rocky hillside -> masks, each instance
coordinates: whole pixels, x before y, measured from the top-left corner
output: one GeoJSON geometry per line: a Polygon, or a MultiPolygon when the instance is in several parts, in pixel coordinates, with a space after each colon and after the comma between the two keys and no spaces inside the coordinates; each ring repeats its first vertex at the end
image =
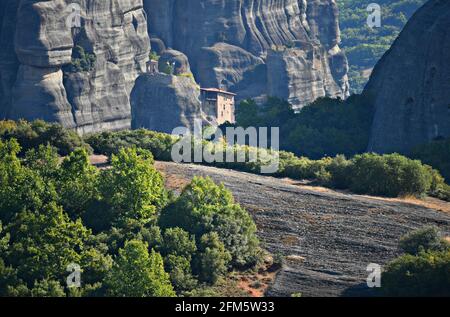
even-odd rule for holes
{"type": "Polygon", "coordinates": [[[250,211],[258,227],[258,234],[265,248],[274,254],[282,254],[285,258],[285,263],[267,294],[273,296],[290,296],[295,293],[301,293],[303,297],[318,296],[369,296],[373,294],[366,284],[367,273],[366,268],[371,263],[383,265],[398,256],[399,251],[397,246],[399,238],[408,232],[426,225],[437,225],[445,235],[450,235],[450,203],[435,201],[429,203],[409,202],[346,194],[329,190],[299,185],[292,181],[203,166],[158,162],[157,166],[165,175],[167,184],[171,189],[180,190],[195,176],[208,176],[217,182],[223,182],[232,192],[238,203],[250,211]]]}
{"type": "Polygon", "coordinates": [[[450,66],[448,62],[450,58],[450,2],[446,0],[431,0],[413,16],[391,48],[377,65],[365,91],[374,100],[375,114],[369,150],[379,152],[407,152],[416,145],[428,142],[432,140],[450,136],[450,66]]]}
{"type": "Polygon", "coordinates": [[[347,61],[339,47],[340,37],[337,6],[334,0],[193,0],[145,0],[145,7],[149,17],[149,33],[154,41],[183,52],[187,55],[197,80],[203,86],[221,87],[237,93],[240,99],[269,95],[277,96],[287,99],[296,107],[301,107],[322,96],[345,97],[348,91],[347,72],[347,61]]]}

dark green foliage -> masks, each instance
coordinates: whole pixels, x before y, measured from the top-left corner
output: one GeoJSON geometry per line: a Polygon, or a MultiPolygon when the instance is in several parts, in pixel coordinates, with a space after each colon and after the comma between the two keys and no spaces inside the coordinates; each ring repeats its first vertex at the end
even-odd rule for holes
{"type": "Polygon", "coordinates": [[[338,99],[322,98],[302,109],[299,113],[294,113],[288,102],[275,98],[269,98],[268,102],[262,107],[257,107],[254,102],[250,100],[242,102],[237,108],[237,126],[248,127],[280,127],[280,148],[300,156],[304,156],[315,159],[319,159],[325,156],[335,156],[339,154],[350,156],[365,152],[369,139],[369,135],[373,117],[373,111],[369,97],[353,96],[346,101],[342,101],[338,99]]]}
{"type": "MultiPolygon", "coordinates": [[[[387,196],[412,195],[418,196],[427,194],[444,199],[450,199],[450,189],[438,172],[427,166],[398,154],[386,155],[367,154],[357,155],[352,159],[347,159],[342,155],[314,160],[304,157],[298,157],[289,152],[282,151],[277,153],[279,157],[279,168],[275,176],[312,180],[321,185],[341,189],[350,189],[357,193],[387,196]]],[[[286,121],[286,127],[290,126],[292,122],[303,120],[305,124],[331,126],[339,127],[343,131],[347,129],[345,125],[354,126],[344,133],[348,135],[348,141],[354,145],[359,141],[358,152],[355,148],[347,152],[354,154],[365,151],[363,145],[368,139],[368,134],[360,139],[364,132],[363,126],[369,127],[368,110],[361,102],[361,97],[353,96],[350,100],[350,105],[346,105],[339,101],[333,100],[329,101],[323,100],[318,102],[325,104],[307,107],[290,122],[285,119],[291,115],[288,104],[272,98],[272,106],[276,109],[266,108],[263,112],[262,118],[251,114],[256,109],[253,102],[248,101],[242,105],[247,104],[252,110],[241,118],[248,123],[252,121],[257,124],[267,120],[265,123],[286,121]],[[345,123],[344,117],[356,119],[359,115],[367,121],[358,128],[349,121],[345,123]],[[341,113],[334,119],[324,120],[320,119],[326,115],[328,107],[332,112],[341,113]],[[281,114],[281,119],[265,115],[270,112],[281,114]],[[343,124],[336,122],[342,120],[343,124]]],[[[89,136],[88,141],[98,153],[107,154],[116,151],[116,146],[123,147],[132,147],[137,146],[151,150],[157,160],[170,160],[171,154],[171,147],[178,140],[170,135],[143,130],[112,133],[105,133],[89,136]]],[[[232,169],[259,174],[266,163],[262,159],[255,162],[216,162],[203,164],[232,169]]],[[[327,146],[330,151],[338,153],[346,147],[345,143],[340,143],[330,135],[325,133],[325,139],[332,139],[334,150],[327,146]]],[[[249,157],[249,153],[261,151],[247,146],[236,146],[232,149],[235,153],[239,150],[249,157]]],[[[312,153],[316,150],[317,156],[325,150],[317,150],[320,145],[320,137],[315,145],[306,152],[312,153]]],[[[226,151],[226,145],[219,143],[214,145],[217,151],[226,151]]],[[[212,146],[212,143],[204,141],[203,146],[212,146]]],[[[186,227],[192,219],[187,219],[186,227]]],[[[293,136],[296,129],[288,135],[293,136]]],[[[281,142],[285,139],[282,135],[281,142]]]]}
{"type": "Polygon", "coordinates": [[[111,161],[111,168],[101,172],[99,183],[99,190],[102,197],[102,201],[106,203],[107,207],[114,216],[113,224],[118,224],[123,223],[128,219],[134,219],[146,223],[152,220],[155,220],[158,212],[165,204],[167,200],[167,195],[164,185],[163,178],[153,165],[153,155],[148,151],[129,148],[127,149],[121,149],[117,155],[113,155],[111,161]]]}
{"type": "Polygon", "coordinates": [[[10,246],[5,254],[9,264],[18,268],[18,274],[25,280],[29,282],[42,278],[59,279],[62,281],[65,274],[65,268],[71,263],[80,263],[84,241],[88,238],[89,232],[80,221],[72,222],[62,210],[54,205],[50,205],[44,207],[39,214],[25,211],[18,214],[13,221],[6,228],[11,235],[10,246]]]}
{"type": "Polygon", "coordinates": [[[350,189],[356,193],[360,193],[392,197],[396,197],[400,195],[422,195],[430,191],[432,180],[432,175],[429,168],[425,166],[419,161],[414,161],[398,154],[394,154],[381,156],[374,154],[364,154],[356,156],[353,160],[353,166],[351,170],[351,182],[350,189]]]}
{"type": "MultiPolygon", "coordinates": [[[[222,187],[199,179],[192,187],[197,189],[199,183],[207,184],[202,190],[212,190],[218,196],[225,194],[227,204],[220,208],[220,200],[212,202],[211,208],[214,216],[197,219],[197,228],[209,228],[206,236],[193,234],[177,226],[167,226],[162,233],[158,225],[160,213],[169,202],[161,174],[156,171],[152,154],[147,150],[135,148],[135,144],[119,149],[112,155],[110,168],[100,170],[90,165],[87,149],[77,148],[62,160],[52,145],[36,145],[19,157],[21,149],[17,141],[12,138],[0,141],[0,296],[33,296],[40,297],[53,296],[172,296],[177,294],[189,294],[197,288],[204,289],[204,283],[213,284],[233,268],[230,264],[231,253],[235,254],[235,263],[248,265],[256,261],[258,246],[255,233],[256,228],[248,214],[233,202],[231,194],[222,187]],[[75,263],[81,267],[81,288],[66,288],[67,266],[75,263]],[[215,214],[223,211],[223,215],[215,214]]],[[[207,207],[209,202],[199,199],[185,207],[197,210],[207,207]]],[[[164,140],[173,139],[161,134],[164,140]]],[[[142,130],[142,135],[153,135],[142,130]]],[[[181,211],[188,214],[193,210],[181,211]]]]}
{"type": "Polygon", "coordinates": [[[73,50],[71,64],[64,67],[64,72],[68,73],[89,72],[95,70],[96,58],[95,54],[86,52],[84,48],[80,46],[76,46],[73,50]]]}
{"type": "Polygon", "coordinates": [[[200,280],[214,285],[228,270],[228,263],[232,260],[232,256],[226,249],[219,236],[216,232],[210,232],[210,233],[203,235],[200,240],[199,253],[197,260],[197,270],[200,280]]]}
{"type": "Polygon", "coordinates": [[[39,174],[28,168],[23,166],[17,155],[20,151],[20,145],[13,139],[10,141],[2,142],[0,139],[0,219],[5,224],[12,220],[15,215],[23,210],[38,211],[48,203],[56,199],[56,193],[54,185],[51,183],[46,184],[43,179],[39,174]]]}
{"type": "Polygon", "coordinates": [[[44,279],[46,280],[37,281],[34,283],[34,287],[31,291],[31,296],[34,297],[65,297],[66,295],[64,291],[64,289],[58,281],[52,280],[48,280],[44,279]]]}
{"type": "Polygon", "coordinates": [[[416,297],[420,296],[433,297],[441,296],[446,297],[450,296],[450,244],[440,238],[440,234],[437,228],[429,227],[413,232],[403,237],[400,242],[400,248],[404,250],[408,254],[403,255],[389,263],[385,269],[382,276],[382,291],[384,295],[389,296],[416,297]]]}
{"type": "Polygon", "coordinates": [[[170,62],[166,61],[168,62],[164,63],[160,61],[159,66],[159,71],[167,75],[173,75],[175,70],[174,65],[170,64],[170,62]]]}
{"type": "Polygon", "coordinates": [[[165,228],[170,227],[179,227],[195,235],[198,240],[205,234],[215,232],[219,235],[221,241],[232,256],[232,265],[237,266],[241,266],[254,265],[258,258],[258,241],[256,235],[256,226],[248,213],[238,205],[234,203],[231,193],[222,185],[217,185],[210,179],[195,178],[183,191],[179,198],[162,212],[160,219],[160,225],[165,228]]]}
{"type": "Polygon", "coordinates": [[[345,158],[345,156],[339,155],[332,159],[326,168],[330,175],[329,182],[329,186],[339,189],[346,189],[351,187],[352,181],[352,174],[353,162],[345,158]]]}
{"type": "Polygon", "coordinates": [[[426,164],[430,165],[439,170],[445,178],[447,182],[450,182],[450,139],[438,139],[433,142],[416,147],[409,155],[414,158],[420,160],[426,164]]]}
{"type": "Polygon", "coordinates": [[[361,93],[369,77],[364,73],[371,70],[382,56],[390,47],[408,20],[418,8],[426,2],[426,0],[380,0],[375,2],[381,6],[382,10],[382,23],[381,28],[369,28],[366,22],[369,13],[366,9],[368,5],[374,2],[373,0],[337,0],[340,11],[339,16],[342,42],[341,46],[344,50],[349,60],[350,68],[349,76],[351,89],[351,93],[361,93]]]}
{"type": "Polygon", "coordinates": [[[29,296],[29,290],[26,284],[18,277],[17,273],[17,269],[10,266],[6,266],[4,260],[0,257],[0,296],[16,297],[20,297],[29,296]]]}
{"type": "Polygon", "coordinates": [[[97,187],[98,171],[90,164],[87,151],[83,149],[77,149],[62,161],[59,176],[57,179],[57,187],[61,198],[60,203],[62,207],[65,209],[72,219],[82,218],[88,208],[98,196],[97,187]]]}
{"type": "Polygon", "coordinates": [[[423,164],[419,161],[412,160],[398,154],[381,155],[366,153],[367,154],[358,155],[348,161],[344,156],[338,156],[334,158],[325,158],[318,161],[314,161],[304,158],[299,158],[291,157],[283,164],[279,175],[290,177],[296,179],[309,179],[314,180],[322,185],[342,189],[349,189],[355,193],[394,197],[405,195],[409,195],[420,196],[426,194],[432,194],[439,188],[445,185],[438,172],[423,164]]]}
{"type": "Polygon", "coordinates": [[[88,152],[91,151],[89,146],[85,144],[75,131],[64,129],[60,124],[47,123],[41,120],[37,120],[30,123],[26,121],[21,120],[19,121],[0,121],[0,139],[6,141],[14,138],[18,141],[22,148],[22,154],[31,149],[35,149],[37,150],[40,145],[45,145],[49,144],[57,149],[59,154],[64,156],[69,154],[77,148],[84,147],[88,152]]]}
{"type": "Polygon", "coordinates": [[[193,255],[197,250],[197,248],[194,236],[190,236],[189,233],[180,228],[170,228],[165,230],[163,237],[163,243],[161,249],[161,253],[165,255],[171,255],[180,256],[190,261],[193,255]]]}
{"type": "Polygon", "coordinates": [[[171,161],[171,150],[173,145],[176,141],[176,139],[167,134],[155,132],[143,129],[138,129],[140,130],[113,132],[105,132],[88,136],[86,140],[92,147],[96,153],[110,156],[113,154],[117,154],[120,149],[125,148],[134,147],[144,149],[150,151],[156,160],[171,161]]]}
{"type": "Polygon", "coordinates": [[[159,61],[160,57],[155,51],[151,51],[149,55],[149,58],[150,60],[159,61]]]}
{"type": "Polygon", "coordinates": [[[432,251],[422,252],[418,255],[404,255],[390,263],[383,274],[383,291],[386,296],[400,296],[404,297],[419,296],[441,296],[446,297],[450,296],[450,276],[449,272],[450,262],[450,250],[446,251],[432,251]]]}
{"type": "Polygon", "coordinates": [[[115,259],[113,267],[106,281],[108,294],[117,297],[167,297],[176,296],[169,279],[169,275],[164,271],[163,260],[160,254],[152,250],[151,253],[148,252],[147,245],[141,241],[133,240],[126,243],[124,248],[119,251],[119,256],[115,259]]]}
{"type": "Polygon", "coordinates": [[[399,246],[402,251],[408,254],[413,255],[418,255],[422,251],[428,250],[433,251],[443,251],[449,248],[450,246],[441,236],[438,227],[426,227],[421,229],[414,231],[406,235],[400,239],[399,246]]]}
{"type": "Polygon", "coordinates": [[[171,282],[175,289],[178,294],[187,292],[192,290],[197,287],[198,283],[192,272],[191,263],[186,257],[170,254],[165,257],[165,267],[167,272],[169,272],[171,282]]]}

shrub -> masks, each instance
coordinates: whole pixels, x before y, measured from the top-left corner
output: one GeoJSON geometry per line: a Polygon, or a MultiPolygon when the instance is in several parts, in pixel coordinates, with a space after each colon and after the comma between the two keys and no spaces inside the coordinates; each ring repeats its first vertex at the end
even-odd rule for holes
{"type": "Polygon", "coordinates": [[[159,61],[160,57],[155,51],[151,51],[149,54],[149,58],[150,60],[159,61]]]}
{"type": "Polygon", "coordinates": [[[40,145],[45,145],[49,144],[57,149],[60,155],[65,156],[71,153],[77,148],[83,147],[89,152],[91,152],[90,147],[80,138],[76,132],[62,127],[61,125],[52,123],[47,123],[41,120],[37,120],[32,122],[22,120],[18,121],[0,121],[0,140],[7,140],[16,139],[20,144],[22,148],[22,154],[31,149],[37,150],[40,145]]]}
{"type": "Polygon", "coordinates": [[[431,187],[432,176],[427,168],[418,161],[411,160],[398,154],[394,154],[381,156],[374,154],[357,155],[352,161],[353,163],[351,170],[352,175],[350,189],[356,193],[378,195],[392,197],[396,197],[400,195],[422,195],[428,192],[431,187]]]}
{"type": "Polygon", "coordinates": [[[348,189],[351,185],[351,175],[353,166],[353,162],[350,160],[346,160],[345,156],[339,155],[332,159],[330,163],[328,164],[327,169],[331,175],[329,185],[334,188],[343,189],[348,189]]]}
{"type": "Polygon", "coordinates": [[[159,221],[162,228],[179,227],[195,235],[198,240],[205,234],[213,232],[217,232],[227,251],[231,253],[233,259],[232,264],[236,266],[243,266],[252,265],[257,262],[258,254],[258,240],[256,236],[256,226],[248,213],[238,205],[234,203],[232,195],[223,185],[216,185],[211,179],[196,178],[185,188],[180,196],[175,202],[164,209],[159,221]]]}
{"type": "Polygon", "coordinates": [[[173,75],[175,70],[175,69],[174,65],[170,64],[169,62],[163,63],[160,62],[159,65],[159,70],[163,73],[167,75],[173,75]]]}
{"type": "Polygon", "coordinates": [[[134,147],[144,149],[150,151],[156,160],[171,161],[171,150],[173,145],[177,139],[170,135],[151,131],[143,129],[138,129],[140,130],[113,132],[106,132],[90,135],[86,137],[86,141],[91,145],[95,152],[95,153],[110,156],[113,154],[117,154],[120,149],[134,147]]]}
{"type": "Polygon", "coordinates": [[[383,273],[382,280],[382,291],[384,295],[391,296],[450,296],[450,276],[449,272],[450,262],[450,244],[441,238],[438,228],[434,227],[426,227],[410,233],[401,238],[399,244],[400,248],[406,253],[388,264],[383,273]]]}
{"type": "Polygon", "coordinates": [[[420,252],[425,250],[438,251],[444,250],[449,247],[448,243],[441,238],[438,227],[426,227],[421,229],[414,231],[404,236],[400,240],[399,245],[401,250],[406,253],[412,255],[418,255],[420,252]]]}
{"type": "Polygon", "coordinates": [[[84,48],[80,46],[76,46],[73,50],[71,63],[64,67],[64,71],[68,73],[89,72],[95,69],[96,59],[95,54],[86,52],[84,48]]]}
{"type": "Polygon", "coordinates": [[[450,260],[450,249],[446,251],[423,251],[416,255],[407,254],[400,257],[390,263],[386,268],[383,274],[382,289],[385,296],[400,296],[404,297],[419,296],[442,296],[446,297],[450,296],[450,276],[449,272],[450,260]]]}
{"type": "MultiPolygon", "coordinates": [[[[279,161],[279,168],[276,176],[311,180],[323,185],[340,189],[349,189],[356,193],[396,197],[400,195],[412,195],[419,196],[427,193],[442,199],[450,199],[450,191],[439,172],[416,160],[412,160],[398,154],[383,155],[369,154],[358,155],[351,159],[347,159],[342,154],[333,158],[327,157],[315,161],[305,157],[297,157],[292,153],[281,151],[272,154],[278,155],[279,161]]],[[[156,159],[170,161],[172,147],[178,139],[170,135],[143,130],[134,131],[110,132],[88,136],[87,140],[97,153],[109,155],[117,152],[120,148],[139,147],[151,151],[156,159]]],[[[208,165],[259,174],[263,166],[267,166],[269,161],[260,156],[256,162],[248,162],[250,154],[263,153],[260,149],[242,145],[236,145],[231,148],[222,143],[214,143],[203,141],[203,145],[212,148],[217,152],[233,151],[236,158],[237,152],[244,153],[247,162],[222,162],[202,163],[208,165]]],[[[196,139],[191,142],[201,142],[196,139]]]]}

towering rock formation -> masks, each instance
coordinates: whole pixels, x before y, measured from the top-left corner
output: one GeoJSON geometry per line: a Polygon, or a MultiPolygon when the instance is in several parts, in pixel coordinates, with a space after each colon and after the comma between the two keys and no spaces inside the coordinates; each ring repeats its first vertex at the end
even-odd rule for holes
{"type": "Polygon", "coordinates": [[[131,94],[132,110],[132,128],[145,128],[156,131],[168,133],[172,133],[173,129],[177,127],[185,127],[193,131],[196,120],[203,122],[207,121],[206,116],[202,113],[200,98],[200,88],[192,78],[181,76],[162,74],[144,74],[137,79],[136,84],[131,94]]]}
{"type": "Polygon", "coordinates": [[[131,113],[129,97],[136,78],[145,68],[150,48],[145,12],[143,8],[142,0],[54,0],[50,1],[16,0],[3,0],[0,7],[0,73],[2,86],[1,93],[2,99],[0,115],[15,119],[42,119],[59,122],[70,128],[76,128],[81,132],[129,128],[131,123],[131,113]],[[77,45],[90,59],[92,64],[87,63],[82,58],[78,60],[82,68],[66,67],[74,60],[74,49],[77,45]],[[81,24],[77,24],[78,12],[81,24]]]}
{"type": "Polygon", "coordinates": [[[450,137],[450,0],[431,0],[418,11],[412,18],[391,48],[377,65],[364,92],[373,98],[375,106],[375,116],[369,150],[379,152],[406,152],[416,145],[427,142],[440,137],[450,137]]]}
{"type": "Polygon", "coordinates": [[[166,46],[185,53],[188,57],[195,76],[202,86],[212,86],[224,88],[237,93],[240,98],[255,97],[269,94],[287,99],[297,107],[310,103],[318,97],[326,96],[346,98],[348,92],[347,71],[347,60],[338,45],[340,40],[337,6],[334,0],[149,0],[145,0],[145,7],[149,17],[149,31],[152,37],[163,41],[166,46]]]}
{"type": "MultiPolygon", "coordinates": [[[[348,91],[346,58],[340,50],[337,8],[334,0],[53,0],[1,0],[0,8],[0,118],[42,119],[59,122],[82,133],[104,130],[129,128],[131,124],[131,107],[130,96],[138,76],[144,73],[151,45],[161,55],[161,63],[175,62],[175,75],[189,76],[191,70],[202,86],[221,87],[237,93],[241,99],[273,95],[288,99],[298,108],[322,96],[345,97],[348,91]],[[79,10],[80,24],[76,23],[79,10]],[[150,41],[148,29],[153,36],[150,41]]],[[[140,107],[135,113],[141,113],[149,123],[147,110],[157,117],[165,109],[162,104],[166,99],[159,99],[144,91],[163,91],[161,84],[167,83],[173,90],[172,103],[183,102],[179,95],[188,88],[181,80],[153,80],[141,80],[139,89],[152,104],[139,104],[140,96],[133,95],[140,107]]],[[[194,88],[186,99],[194,101],[188,110],[186,104],[180,104],[174,115],[197,112],[198,104],[194,88]]],[[[183,115],[173,120],[183,122],[183,115]]]]}

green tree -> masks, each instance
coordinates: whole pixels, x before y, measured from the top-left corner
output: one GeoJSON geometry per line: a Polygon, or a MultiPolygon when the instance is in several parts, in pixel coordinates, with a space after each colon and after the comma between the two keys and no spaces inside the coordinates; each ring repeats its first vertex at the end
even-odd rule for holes
{"type": "Polygon", "coordinates": [[[162,254],[180,256],[185,258],[189,261],[191,260],[192,256],[197,250],[194,236],[190,236],[188,232],[180,228],[169,228],[165,230],[163,237],[163,242],[161,250],[162,254]]]}
{"type": "Polygon", "coordinates": [[[119,251],[119,255],[115,261],[112,269],[106,280],[109,295],[120,297],[170,297],[175,295],[169,276],[164,270],[163,260],[160,254],[152,250],[150,255],[146,244],[141,241],[133,240],[126,243],[124,248],[119,251]]]}
{"type": "Polygon", "coordinates": [[[29,296],[29,290],[25,282],[18,277],[17,269],[10,266],[7,266],[2,258],[0,258],[0,296],[5,297],[12,297],[29,296]]]}
{"type": "Polygon", "coordinates": [[[407,254],[400,257],[388,264],[383,273],[382,290],[385,296],[400,296],[404,297],[419,296],[433,296],[431,297],[441,296],[445,297],[450,296],[450,276],[449,272],[450,260],[450,248],[446,251],[422,251],[417,255],[413,255],[407,254]]]}
{"type": "Polygon", "coordinates": [[[165,267],[167,272],[169,272],[171,282],[177,292],[177,293],[181,293],[193,290],[197,285],[197,281],[194,277],[192,273],[191,265],[190,260],[182,256],[172,255],[174,254],[168,254],[164,259],[165,267]]]}
{"type": "Polygon", "coordinates": [[[219,279],[227,273],[228,269],[228,265],[232,258],[229,252],[225,248],[224,244],[221,242],[218,234],[214,232],[203,235],[201,238],[199,249],[198,264],[197,268],[200,280],[214,285],[219,279]]]}
{"type": "Polygon", "coordinates": [[[0,219],[5,223],[9,223],[16,213],[24,210],[37,211],[41,209],[45,204],[56,199],[56,193],[54,187],[49,184],[45,184],[44,180],[37,173],[30,169],[23,166],[20,160],[17,156],[20,151],[20,147],[16,140],[12,139],[4,142],[0,140],[0,219]]]}
{"type": "Polygon", "coordinates": [[[26,152],[24,165],[30,169],[38,173],[42,177],[44,181],[48,184],[54,180],[58,176],[59,168],[59,158],[58,154],[57,149],[48,144],[45,146],[40,144],[37,150],[33,148],[26,152]]]}
{"type": "Polygon", "coordinates": [[[113,155],[111,161],[111,169],[102,171],[100,178],[100,191],[104,202],[109,206],[109,210],[113,213],[115,223],[123,223],[130,219],[134,219],[146,223],[156,218],[158,211],[163,207],[167,200],[167,193],[164,187],[164,182],[161,174],[157,171],[153,165],[153,158],[151,152],[144,150],[138,150],[134,148],[128,148],[126,149],[121,149],[117,155],[113,155]]]}
{"type": "Polygon", "coordinates": [[[61,165],[60,174],[57,180],[60,203],[63,207],[73,219],[82,218],[90,205],[98,195],[97,189],[98,181],[98,170],[90,164],[88,153],[84,148],[77,149],[64,159],[61,165]]]}
{"type": "Polygon", "coordinates": [[[75,263],[80,263],[85,240],[89,237],[89,232],[79,220],[75,222],[70,220],[61,208],[52,203],[42,208],[39,213],[27,211],[20,212],[15,218],[6,228],[11,234],[10,246],[6,252],[5,257],[10,265],[17,268],[19,276],[24,279],[27,283],[31,283],[37,280],[48,279],[63,280],[66,275],[66,269],[68,264],[75,263]]]}
{"type": "Polygon", "coordinates": [[[59,282],[54,280],[49,280],[43,279],[45,280],[35,281],[34,286],[31,291],[31,296],[34,297],[65,297],[66,295],[63,288],[59,282]]]}
{"type": "Polygon", "coordinates": [[[217,185],[209,178],[195,178],[183,191],[177,200],[163,211],[160,218],[160,225],[164,228],[179,227],[194,235],[199,239],[205,234],[216,231],[219,235],[220,239],[232,256],[232,264],[239,266],[253,265],[257,260],[259,253],[259,244],[256,234],[256,226],[248,212],[235,203],[231,193],[222,185],[217,185]]]}
{"type": "Polygon", "coordinates": [[[257,124],[258,116],[258,106],[254,100],[248,99],[250,100],[245,100],[238,104],[236,108],[236,118],[238,125],[244,127],[255,126],[259,126],[259,124],[257,124]]]}

